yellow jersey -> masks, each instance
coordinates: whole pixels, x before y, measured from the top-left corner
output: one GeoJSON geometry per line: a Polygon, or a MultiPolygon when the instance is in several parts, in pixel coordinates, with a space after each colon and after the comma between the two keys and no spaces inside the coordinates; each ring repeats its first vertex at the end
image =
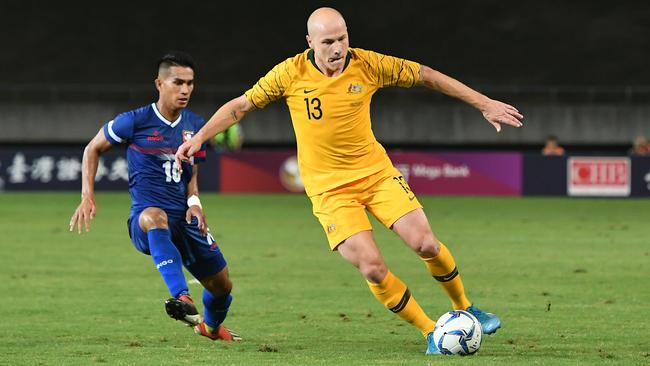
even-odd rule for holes
{"type": "Polygon", "coordinates": [[[392,165],[383,147],[377,141],[371,129],[370,108],[372,95],[380,88],[389,86],[414,87],[420,78],[420,64],[410,61],[357,48],[350,47],[343,72],[335,77],[329,77],[320,72],[314,60],[313,50],[309,49],[278,64],[245,93],[246,98],[257,108],[262,108],[272,102],[284,97],[289,108],[297,142],[297,154],[301,176],[308,196],[313,196],[345,184],[368,176],[392,165]]]}

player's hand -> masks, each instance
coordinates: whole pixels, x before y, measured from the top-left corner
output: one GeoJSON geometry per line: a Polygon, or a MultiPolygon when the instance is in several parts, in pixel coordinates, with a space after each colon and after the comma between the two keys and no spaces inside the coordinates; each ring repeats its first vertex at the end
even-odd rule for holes
{"type": "Polygon", "coordinates": [[[206,236],[208,232],[208,227],[205,215],[200,207],[196,205],[192,205],[194,206],[190,206],[186,212],[186,222],[191,225],[192,217],[196,217],[198,222],[198,227],[202,235],[206,236]]]}
{"type": "Polygon", "coordinates": [[[193,154],[200,150],[201,144],[198,139],[191,139],[185,142],[179,146],[175,155],[175,161],[180,170],[183,161],[189,161],[193,154]]]}
{"type": "Polygon", "coordinates": [[[522,127],[523,125],[522,121],[524,117],[515,107],[495,100],[489,99],[481,111],[485,119],[494,126],[498,133],[501,129],[501,123],[515,127],[522,127]]]}
{"type": "Polygon", "coordinates": [[[96,211],[96,206],[94,198],[82,198],[82,200],[72,216],[69,225],[69,231],[73,231],[76,226],[79,234],[83,233],[82,232],[82,226],[85,225],[85,231],[89,232],[91,227],[90,222],[95,217],[96,211]]]}

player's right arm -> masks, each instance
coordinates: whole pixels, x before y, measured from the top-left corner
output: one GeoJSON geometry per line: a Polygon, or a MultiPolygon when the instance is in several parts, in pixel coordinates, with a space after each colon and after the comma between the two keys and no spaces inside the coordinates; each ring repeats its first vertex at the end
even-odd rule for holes
{"type": "Polygon", "coordinates": [[[83,224],[87,233],[90,229],[90,221],[94,218],[96,211],[96,207],[94,193],[94,184],[99,162],[99,158],[101,154],[111,148],[111,144],[106,138],[104,134],[104,130],[100,129],[96,135],[88,144],[84,150],[82,162],[82,183],[81,202],[71,217],[69,229],[72,232],[76,226],[79,235],[82,231],[83,224]]]}
{"type": "Polygon", "coordinates": [[[230,101],[221,106],[202,128],[195,135],[192,139],[182,144],[177,150],[175,158],[177,166],[181,166],[181,161],[188,160],[195,152],[199,151],[202,143],[219,133],[224,131],[231,126],[243,119],[246,114],[257,108],[261,109],[268,104],[283,97],[285,92],[291,81],[293,73],[292,62],[292,57],[277,65],[258,81],[252,88],[245,92],[245,94],[230,101]]]}
{"type": "Polygon", "coordinates": [[[228,128],[242,119],[249,112],[254,109],[253,104],[249,102],[245,95],[243,95],[229,101],[219,108],[203,127],[188,141],[184,142],[177,150],[175,157],[176,165],[180,167],[182,161],[188,160],[195,153],[200,150],[201,146],[205,141],[219,133],[224,131],[228,128]]]}

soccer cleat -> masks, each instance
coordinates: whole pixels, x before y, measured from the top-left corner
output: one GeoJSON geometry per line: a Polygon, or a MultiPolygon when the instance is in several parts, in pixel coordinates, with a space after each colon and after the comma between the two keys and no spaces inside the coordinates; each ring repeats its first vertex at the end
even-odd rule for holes
{"type": "Polygon", "coordinates": [[[501,326],[501,322],[499,318],[495,315],[491,313],[485,312],[472,305],[465,310],[475,316],[479,321],[481,325],[482,330],[484,334],[492,334],[496,332],[501,326]]]}
{"type": "Polygon", "coordinates": [[[165,308],[168,315],[173,318],[181,321],[190,326],[196,326],[202,322],[201,316],[198,312],[191,298],[187,294],[183,294],[176,298],[171,298],[165,301],[165,308]]]}
{"type": "Polygon", "coordinates": [[[439,350],[434,340],[434,332],[430,332],[427,336],[427,341],[428,345],[426,353],[426,355],[443,355],[439,350]]]}
{"type": "Polygon", "coordinates": [[[214,331],[212,332],[209,331],[206,324],[203,322],[198,323],[194,328],[195,333],[202,335],[213,340],[232,341],[241,341],[243,338],[236,333],[229,329],[221,325],[214,331]]]}

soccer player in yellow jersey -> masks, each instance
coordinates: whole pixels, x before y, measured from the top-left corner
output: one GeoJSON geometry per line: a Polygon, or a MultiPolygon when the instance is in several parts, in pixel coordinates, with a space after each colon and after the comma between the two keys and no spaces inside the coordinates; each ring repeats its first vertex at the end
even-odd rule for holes
{"type": "Polygon", "coordinates": [[[176,154],[176,164],[198,152],[202,142],[238,122],[250,111],[263,108],[271,102],[284,98],[289,108],[296,136],[300,172],[307,194],[313,203],[313,212],[320,222],[327,236],[331,249],[340,253],[343,258],[359,269],[375,297],[386,307],[419,329],[428,342],[427,354],[441,354],[431,336],[436,323],[426,315],[403,282],[388,269],[375,243],[366,210],[375,216],[382,224],[396,232],[421,259],[430,273],[442,286],[450,298],[453,308],[469,311],[478,318],[485,333],[494,333],[500,326],[500,319],[493,314],[478,310],[466,297],[463,284],[450,251],[433,234],[421,205],[398,170],[394,168],[383,147],[377,142],[371,129],[370,106],[372,96],[380,88],[391,86],[410,87],[421,85],[459,99],[479,109],[487,121],[499,131],[502,124],[521,128],[523,116],[514,107],[491,99],[475,91],[456,80],[418,63],[357,48],[350,48],[346,24],[341,14],[332,8],[320,8],[313,12],[307,21],[309,49],[278,64],[243,95],[224,104],[192,139],[180,146],[176,154]]]}

